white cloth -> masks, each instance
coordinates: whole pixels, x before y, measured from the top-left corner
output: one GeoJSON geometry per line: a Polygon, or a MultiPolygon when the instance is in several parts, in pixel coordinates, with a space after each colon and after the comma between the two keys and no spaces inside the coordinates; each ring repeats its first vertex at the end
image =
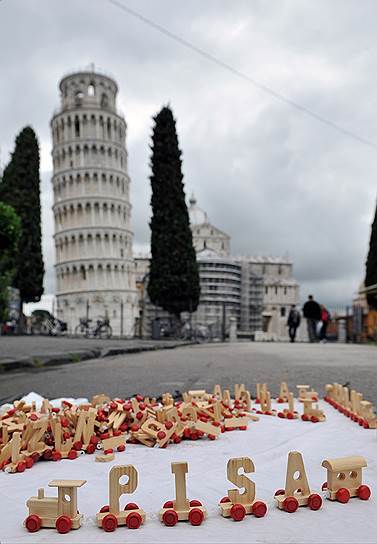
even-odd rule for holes
{"type": "MultiPolygon", "coordinates": [[[[250,423],[248,430],[224,433],[215,441],[185,441],[178,445],[169,445],[167,449],[149,448],[139,445],[127,445],[125,453],[117,453],[113,463],[96,463],[93,455],[84,455],[75,461],[39,462],[32,469],[20,474],[0,473],[0,540],[2,544],[56,542],[77,543],[81,542],[142,543],[148,542],[167,543],[189,543],[196,542],[215,543],[247,542],[264,543],[376,543],[376,499],[373,492],[377,495],[377,452],[376,431],[363,429],[325,403],[320,402],[328,418],[324,423],[312,423],[261,415],[260,422],[250,423]],[[303,455],[306,471],[311,489],[320,493],[322,483],[326,480],[326,470],[320,465],[324,459],[354,455],[363,455],[369,465],[363,472],[364,482],[372,488],[372,497],[368,502],[354,498],[345,504],[325,500],[319,512],[303,507],[291,515],[276,508],[273,498],[276,489],[284,487],[288,451],[299,450],[303,455]],[[55,479],[87,479],[87,484],[78,490],[78,506],[84,517],[82,528],[62,537],[53,529],[43,529],[32,535],[22,526],[27,514],[26,499],[37,494],[37,488],[44,487],[47,495],[55,495],[56,489],[47,488],[48,481],[55,479]],[[127,502],[136,502],[147,514],[146,522],[139,530],[132,530],[122,527],[108,535],[95,525],[95,515],[103,505],[108,504],[108,471],[114,464],[134,464],[139,474],[139,485],[135,493],[121,498],[122,507],[127,502]],[[228,518],[221,518],[217,502],[233,487],[226,479],[226,465],[229,457],[250,456],[254,462],[256,471],[251,477],[255,483],[257,498],[266,502],[269,510],[263,519],[249,515],[241,522],[237,523],[228,518]],[[187,481],[188,498],[200,500],[207,509],[208,517],[200,527],[193,527],[187,522],[181,522],[171,529],[162,525],[157,514],[165,501],[174,498],[174,481],[170,465],[171,461],[187,461],[189,466],[187,481]]],[[[296,408],[301,412],[303,407],[296,402],[296,408]]]]}

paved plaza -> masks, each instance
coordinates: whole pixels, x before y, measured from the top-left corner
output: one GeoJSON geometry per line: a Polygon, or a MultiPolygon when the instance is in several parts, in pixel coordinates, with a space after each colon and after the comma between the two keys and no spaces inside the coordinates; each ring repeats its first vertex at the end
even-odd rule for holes
{"type": "Polygon", "coordinates": [[[26,369],[0,374],[0,402],[17,398],[31,391],[52,398],[63,396],[82,397],[104,392],[111,396],[128,396],[139,392],[149,395],[158,395],[166,391],[182,391],[201,388],[211,389],[216,382],[224,386],[231,386],[235,383],[243,383],[254,392],[256,382],[267,382],[273,394],[277,393],[280,381],[287,381],[292,390],[299,383],[308,383],[323,395],[325,383],[332,382],[346,383],[362,392],[366,398],[374,402],[377,400],[377,351],[375,347],[347,344],[312,344],[260,343],[244,342],[246,343],[206,344],[180,347],[175,349],[136,353],[72,363],[41,369],[26,369]]]}

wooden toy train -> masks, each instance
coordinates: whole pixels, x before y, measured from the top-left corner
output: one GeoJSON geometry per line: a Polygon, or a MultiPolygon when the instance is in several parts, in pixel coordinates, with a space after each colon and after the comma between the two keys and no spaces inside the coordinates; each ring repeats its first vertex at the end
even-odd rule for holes
{"type": "MultiPolygon", "coordinates": [[[[83,480],[52,480],[48,486],[58,488],[58,497],[44,497],[44,489],[38,489],[38,497],[31,497],[26,503],[29,509],[29,514],[24,524],[28,532],[35,532],[42,528],[55,527],[59,533],[66,533],[73,529],[80,528],[82,516],[77,509],[77,489],[87,482],[83,480]]],[[[96,516],[97,526],[110,533],[120,526],[124,525],[131,529],[138,529],[146,519],[145,512],[134,503],[129,502],[122,511],[118,501],[123,494],[131,494],[136,490],[138,483],[138,474],[134,465],[121,465],[112,467],[109,473],[109,504],[102,507],[96,516]],[[125,485],[120,483],[121,478],[128,475],[128,481],[125,485]]],[[[227,478],[238,488],[228,490],[228,494],[219,501],[221,516],[230,517],[235,521],[241,521],[249,513],[258,518],[264,517],[267,512],[267,505],[256,497],[254,482],[245,475],[255,471],[253,460],[247,457],[230,458],[227,465],[227,478]],[[239,474],[242,468],[245,474],[239,474]],[[243,492],[238,491],[243,488],[243,492]]],[[[327,491],[327,498],[344,504],[352,497],[358,496],[361,500],[368,500],[371,494],[370,488],[362,482],[362,469],[367,466],[366,460],[359,456],[323,460],[322,466],[327,469],[327,481],[322,487],[322,491],[327,491]]],[[[323,504],[321,494],[310,490],[301,452],[289,452],[285,488],[275,492],[275,501],[278,508],[289,513],[295,512],[299,506],[308,506],[312,510],[319,510],[323,504]]],[[[175,499],[165,502],[159,513],[159,520],[170,528],[180,521],[189,521],[192,526],[199,526],[208,515],[200,500],[188,500],[186,490],[186,477],[189,465],[185,462],[172,462],[171,468],[175,481],[175,499]]]]}

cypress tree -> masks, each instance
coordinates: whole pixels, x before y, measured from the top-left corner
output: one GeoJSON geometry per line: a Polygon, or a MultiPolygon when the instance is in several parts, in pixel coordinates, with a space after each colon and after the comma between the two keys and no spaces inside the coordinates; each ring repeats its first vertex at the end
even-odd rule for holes
{"type": "MultiPolygon", "coordinates": [[[[370,243],[369,250],[366,265],[366,270],[365,285],[366,287],[377,284],[377,206],[376,208],[375,217],[371,229],[370,243]]],[[[369,294],[367,298],[369,306],[377,310],[377,295],[369,294]]]]}
{"type": "Polygon", "coordinates": [[[15,148],[10,161],[3,173],[3,178],[0,187],[0,200],[13,207],[21,221],[21,234],[17,249],[14,253],[14,267],[16,271],[13,286],[20,290],[21,310],[23,302],[32,302],[39,301],[43,291],[43,284],[44,268],[41,245],[41,214],[40,199],[39,146],[35,133],[31,127],[25,127],[16,138],[15,148]]]}
{"type": "Polygon", "coordinates": [[[11,284],[15,270],[13,269],[14,263],[13,255],[17,248],[21,230],[21,224],[20,219],[12,207],[0,201],[0,323],[6,320],[8,305],[8,288],[11,284]]]}
{"type": "Polygon", "coordinates": [[[200,291],[198,267],[193,243],[184,191],[181,154],[179,147],[175,120],[170,107],[164,107],[154,118],[155,123],[152,136],[152,150],[151,165],[152,173],[150,177],[152,192],[151,202],[152,216],[150,224],[151,232],[151,261],[148,288],[148,294],[152,302],[175,316],[179,325],[181,312],[196,310],[199,302],[200,291]]]}

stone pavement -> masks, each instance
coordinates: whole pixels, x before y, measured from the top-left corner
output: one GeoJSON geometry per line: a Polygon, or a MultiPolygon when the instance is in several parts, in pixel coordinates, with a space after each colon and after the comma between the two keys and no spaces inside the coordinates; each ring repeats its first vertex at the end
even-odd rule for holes
{"type": "Polygon", "coordinates": [[[181,341],[162,340],[158,341],[150,340],[137,340],[81,338],[42,336],[0,336],[0,371],[8,371],[26,367],[39,368],[59,364],[74,363],[85,360],[105,357],[128,353],[133,353],[158,349],[167,349],[186,344],[181,341]]]}
{"type": "Polygon", "coordinates": [[[332,382],[346,383],[362,392],[369,401],[377,402],[377,347],[346,344],[301,344],[243,342],[231,344],[205,344],[181,347],[171,350],[163,350],[128,354],[39,369],[25,369],[0,375],[0,401],[17,398],[31,391],[53,398],[63,396],[78,397],[89,396],[103,391],[111,396],[129,396],[139,392],[148,395],[157,395],[169,391],[205,388],[209,391],[216,382],[228,387],[236,383],[244,383],[254,394],[256,382],[267,382],[273,394],[277,394],[280,381],[287,381],[292,391],[299,383],[307,383],[315,388],[323,396],[325,383],[332,382]]]}

